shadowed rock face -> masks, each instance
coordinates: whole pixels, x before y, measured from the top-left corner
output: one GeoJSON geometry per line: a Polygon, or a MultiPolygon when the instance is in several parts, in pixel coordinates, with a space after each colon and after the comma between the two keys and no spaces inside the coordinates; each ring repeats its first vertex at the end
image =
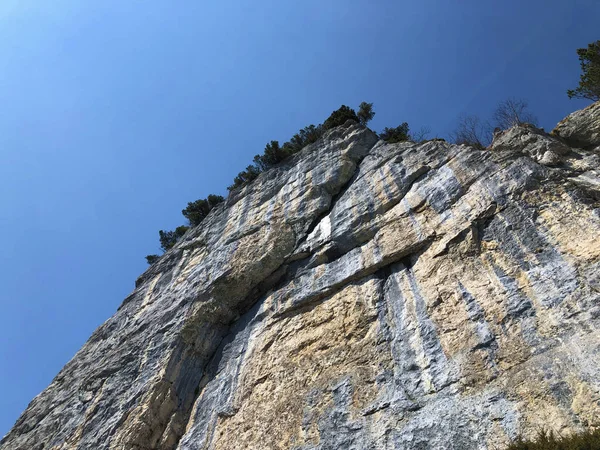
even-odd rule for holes
{"type": "Polygon", "coordinates": [[[465,449],[500,448],[519,433],[528,436],[543,426],[565,434],[595,422],[600,415],[600,240],[600,169],[594,132],[585,132],[598,104],[567,117],[560,127],[577,131],[577,145],[560,132],[550,135],[528,125],[499,133],[489,151],[439,142],[384,144],[369,130],[350,122],[337,128],[281,166],[262,174],[255,182],[237,192],[138,279],[137,286],[112,318],[99,328],[44,392],[36,397],[0,445],[1,450],[79,449],[160,450],[241,449],[465,449]]]}
{"type": "Polygon", "coordinates": [[[557,136],[563,139],[572,146],[587,148],[591,148],[600,146],[600,102],[597,102],[584,109],[573,113],[565,119],[559,123],[552,133],[557,136]]]}

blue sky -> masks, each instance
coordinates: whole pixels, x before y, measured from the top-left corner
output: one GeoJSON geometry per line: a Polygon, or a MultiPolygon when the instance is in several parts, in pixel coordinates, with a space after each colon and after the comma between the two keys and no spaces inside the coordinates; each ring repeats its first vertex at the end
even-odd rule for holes
{"type": "Polygon", "coordinates": [[[184,223],[180,211],[188,202],[212,193],[226,194],[226,186],[272,138],[285,142],[299,127],[321,122],[342,103],[355,107],[363,100],[375,103],[376,116],[370,126],[377,130],[406,121],[415,129],[429,125],[433,135],[446,136],[460,112],[487,116],[498,102],[508,97],[524,97],[546,130],[586,102],[567,99],[565,90],[576,86],[580,72],[575,50],[599,38],[600,3],[596,0],[510,0],[501,2],[482,0],[343,1],[305,0],[301,2],[263,1],[54,0],[50,2],[24,0],[0,1],[0,235],[4,237],[0,263],[0,436],[8,430],[33,397],[41,391],[103,321],[113,314],[146,266],[144,255],[159,252],[158,231],[184,223]]]}

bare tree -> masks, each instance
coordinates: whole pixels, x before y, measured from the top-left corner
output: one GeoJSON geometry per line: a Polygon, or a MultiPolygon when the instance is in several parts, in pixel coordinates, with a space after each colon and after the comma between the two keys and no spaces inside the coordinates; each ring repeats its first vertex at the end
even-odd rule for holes
{"type": "Polygon", "coordinates": [[[491,143],[492,137],[492,130],[489,124],[481,121],[479,117],[470,115],[461,115],[459,117],[457,127],[449,136],[450,141],[459,145],[463,144],[482,149],[487,147],[491,143]]]}
{"type": "Polygon", "coordinates": [[[422,142],[427,139],[429,135],[431,132],[431,128],[426,126],[422,126],[418,131],[410,133],[410,140],[418,143],[422,142]]]}
{"type": "Polygon", "coordinates": [[[528,103],[521,99],[510,98],[500,103],[493,114],[493,119],[495,127],[501,128],[503,130],[510,128],[517,125],[521,125],[527,123],[537,126],[537,119],[528,109],[528,103]]]}
{"type": "Polygon", "coordinates": [[[482,121],[479,117],[471,115],[460,115],[456,129],[449,135],[450,141],[456,144],[464,144],[484,149],[491,144],[495,132],[505,130],[514,126],[528,123],[537,126],[537,119],[528,109],[528,103],[521,99],[510,98],[500,103],[496,108],[492,117],[492,122],[486,121],[482,121]]]}

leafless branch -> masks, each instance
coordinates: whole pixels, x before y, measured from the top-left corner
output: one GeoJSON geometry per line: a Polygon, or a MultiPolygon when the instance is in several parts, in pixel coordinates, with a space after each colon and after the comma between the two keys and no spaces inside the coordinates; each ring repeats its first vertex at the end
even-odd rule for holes
{"type": "Polygon", "coordinates": [[[527,123],[537,126],[537,119],[528,109],[528,103],[521,99],[510,98],[500,103],[493,114],[494,126],[504,130],[517,125],[521,125],[527,123]]]}
{"type": "Polygon", "coordinates": [[[476,116],[466,115],[459,116],[457,127],[449,136],[450,141],[459,145],[463,144],[472,146],[483,149],[490,144],[492,137],[492,133],[490,125],[488,123],[484,123],[476,116]]]}
{"type": "Polygon", "coordinates": [[[410,140],[417,143],[425,141],[428,137],[431,132],[431,128],[426,126],[422,127],[418,130],[418,131],[410,133],[410,140]]]}

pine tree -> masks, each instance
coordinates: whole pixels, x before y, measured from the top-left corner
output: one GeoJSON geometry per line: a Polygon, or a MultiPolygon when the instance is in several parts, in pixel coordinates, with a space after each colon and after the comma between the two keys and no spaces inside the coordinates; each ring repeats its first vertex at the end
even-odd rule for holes
{"type": "Polygon", "coordinates": [[[373,110],[373,103],[362,102],[359,106],[359,110],[357,115],[361,124],[366,126],[373,118],[375,114],[373,110]]]}
{"type": "Polygon", "coordinates": [[[589,44],[587,48],[581,48],[576,51],[579,57],[582,73],[580,79],[579,85],[576,89],[572,89],[567,91],[569,98],[577,98],[588,99],[594,101],[600,100],[600,40],[593,43],[589,44]]]}

